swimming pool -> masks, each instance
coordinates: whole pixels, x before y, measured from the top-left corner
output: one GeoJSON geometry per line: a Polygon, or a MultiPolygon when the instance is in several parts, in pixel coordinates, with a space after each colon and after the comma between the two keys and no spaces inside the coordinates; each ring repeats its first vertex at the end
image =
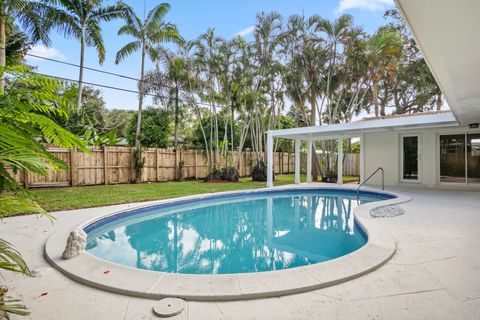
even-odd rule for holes
{"type": "Polygon", "coordinates": [[[367,236],[354,220],[353,211],[359,204],[390,199],[391,195],[373,192],[361,192],[358,204],[355,190],[335,189],[290,189],[208,196],[192,199],[186,199],[118,213],[112,216],[104,217],[85,226],[84,230],[87,234],[87,251],[96,257],[119,264],[140,269],[182,274],[227,274],[272,271],[304,266],[334,259],[357,250],[367,242],[367,236]]]}

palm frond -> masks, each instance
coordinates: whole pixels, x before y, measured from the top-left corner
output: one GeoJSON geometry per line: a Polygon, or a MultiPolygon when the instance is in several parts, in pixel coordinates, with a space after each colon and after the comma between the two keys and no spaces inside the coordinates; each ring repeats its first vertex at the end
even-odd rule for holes
{"type": "MultiPolygon", "coordinates": [[[[26,263],[23,259],[21,255],[18,251],[14,249],[10,243],[0,238],[0,269],[21,273],[26,275],[30,275],[30,271],[26,263]]],[[[18,201],[13,205],[22,205],[26,207],[18,201]]],[[[3,205],[3,197],[0,197],[0,201],[3,205]]]]}
{"type": "MultiPolygon", "coordinates": [[[[1,205],[0,210],[0,219],[20,214],[31,213],[40,214],[49,218],[50,219],[54,219],[54,218],[30,198],[22,196],[0,196],[0,201],[1,205]]],[[[1,246],[1,238],[0,240],[0,248],[1,246]]]]}
{"type": "Polygon", "coordinates": [[[86,36],[91,42],[93,46],[96,50],[98,55],[99,60],[99,64],[103,64],[103,63],[105,59],[105,49],[104,44],[103,37],[101,33],[101,29],[98,23],[90,23],[86,30],[86,36]]]}
{"type": "Polygon", "coordinates": [[[154,32],[150,32],[148,33],[148,37],[151,43],[156,43],[156,44],[160,43],[169,42],[177,43],[181,44],[184,43],[184,39],[180,36],[179,32],[176,26],[172,24],[168,23],[161,26],[156,27],[154,32]]]}
{"type": "Polygon", "coordinates": [[[26,316],[30,314],[27,309],[24,305],[20,303],[21,301],[20,299],[16,299],[9,297],[5,294],[1,294],[0,299],[0,317],[4,317],[4,318],[8,319],[8,314],[14,314],[22,316],[26,316]]]}
{"type": "Polygon", "coordinates": [[[152,24],[159,26],[162,24],[165,17],[168,13],[170,9],[170,4],[166,3],[160,3],[151,10],[147,16],[145,20],[145,28],[150,28],[148,26],[152,24]]]}
{"type": "Polygon", "coordinates": [[[81,27],[79,19],[75,16],[71,14],[67,11],[57,8],[56,10],[52,10],[48,13],[46,21],[46,29],[54,29],[65,37],[69,38],[72,37],[76,39],[81,39],[81,27]]]}
{"type": "Polygon", "coordinates": [[[125,14],[124,19],[125,17],[126,24],[132,27],[137,30],[142,30],[143,28],[143,24],[141,20],[136,14],[133,8],[127,5],[125,5],[124,14],[125,14]]]}
{"type": "Polygon", "coordinates": [[[107,22],[116,19],[125,17],[127,8],[126,5],[120,3],[120,4],[113,5],[105,7],[101,7],[93,11],[90,16],[94,19],[98,21],[102,21],[107,22]]]}
{"type": "Polygon", "coordinates": [[[135,29],[134,26],[128,25],[124,25],[119,29],[117,34],[120,35],[128,35],[133,37],[139,39],[141,38],[141,34],[139,30],[135,29]]]}
{"type": "Polygon", "coordinates": [[[115,62],[117,64],[121,62],[123,60],[128,56],[132,54],[136,51],[140,49],[141,45],[140,41],[133,41],[129,43],[128,43],[117,52],[115,62]]]}

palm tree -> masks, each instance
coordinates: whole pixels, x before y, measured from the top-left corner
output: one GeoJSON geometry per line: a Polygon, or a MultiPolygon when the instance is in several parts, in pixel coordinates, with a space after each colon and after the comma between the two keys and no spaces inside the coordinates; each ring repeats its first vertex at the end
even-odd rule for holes
{"type": "Polygon", "coordinates": [[[327,49],[329,52],[329,56],[327,68],[328,72],[327,71],[326,97],[328,103],[327,107],[329,123],[333,123],[333,117],[331,105],[332,83],[333,77],[335,76],[337,60],[339,55],[339,45],[343,44],[348,40],[353,21],[353,16],[345,14],[332,22],[326,19],[320,18],[317,27],[317,31],[322,32],[326,35],[327,49]]]}
{"type": "Polygon", "coordinates": [[[179,103],[180,99],[180,95],[182,88],[187,86],[189,79],[189,74],[186,61],[180,55],[176,55],[171,51],[165,48],[160,48],[158,48],[158,60],[159,64],[156,69],[146,73],[145,78],[145,84],[144,88],[145,92],[153,92],[157,94],[154,99],[163,100],[164,96],[168,96],[168,104],[171,105],[173,101],[174,121],[174,148],[177,149],[178,145],[178,133],[180,109],[179,103]],[[163,66],[163,70],[159,67],[163,66]]]}
{"type": "MultiPolygon", "coordinates": [[[[391,76],[392,71],[395,67],[396,61],[400,58],[402,51],[402,46],[401,39],[396,31],[385,29],[380,29],[367,40],[366,49],[366,56],[368,63],[368,67],[370,71],[370,76],[372,83],[372,95],[375,111],[375,116],[379,117],[378,92],[378,83],[380,75],[387,73],[391,76]]],[[[385,115],[384,107],[382,106],[381,115],[385,115]]]]}
{"type": "Polygon", "coordinates": [[[210,141],[209,146],[211,156],[210,161],[214,161],[209,164],[209,171],[212,172],[214,165],[216,165],[219,157],[219,128],[217,114],[217,105],[219,96],[218,92],[219,82],[219,61],[220,57],[219,48],[225,40],[215,35],[215,31],[213,28],[209,28],[206,32],[200,35],[195,43],[196,49],[194,61],[195,66],[199,69],[203,85],[201,95],[206,98],[211,106],[210,129],[210,141]]]}
{"type": "MultiPolygon", "coordinates": [[[[54,9],[48,3],[35,1],[23,0],[2,0],[0,3],[0,69],[6,66],[6,34],[8,24],[13,24],[14,20],[18,21],[22,27],[23,30],[27,32],[33,42],[41,41],[45,44],[49,44],[50,42],[48,35],[49,28],[43,24],[44,17],[54,9]]],[[[0,92],[3,92],[5,84],[3,73],[0,79],[0,92]]]]}
{"type": "Polygon", "coordinates": [[[125,13],[125,5],[119,4],[103,7],[101,0],[57,0],[57,4],[61,7],[52,12],[48,18],[47,27],[50,27],[53,23],[53,27],[62,33],[67,37],[71,37],[80,40],[80,63],[77,104],[77,108],[80,108],[82,101],[84,61],[85,51],[85,47],[94,47],[97,52],[100,65],[105,61],[105,51],[100,23],[123,17],[125,13]]]}
{"type": "MultiPolygon", "coordinates": [[[[287,56],[288,64],[288,68],[285,74],[286,79],[287,93],[293,100],[304,118],[309,125],[317,125],[317,113],[321,112],[317,105],[317,99],[321,94],[324,89],[324,66],[327,59],[327,52],[323,44],[324,40],[320,38],[317,34],[318,27],[320,22],[328,23],[316,15],[309,18],[294,15],[289,18],[287,24],[287,29],[284,35],[283,43],[285,48],[283,53],[287,56]],[[305,103],[308,99],[310,103],[310,119],[308,119],[305,103]]],[[[312,175],[313,181],[318,180],[318,172],[320,168],[316,155],[314,143],[312,145],[312,158],[313,166],[312,175]]],[[[321,116],[318,122],[321,126],[321,116]]]]}
{"type": "Polygon", "coordinates": [[[141,51],[141,67],[139,87],[139,100],[135,144],[136,148],[140,147],[141,137],[141,116],[143,105],[144,92],[145,60],[147,55],[151,60],[155,61],[158,56],[158,51],[156,47],[159,43],[168,42],[183,42],[183,40],[174,24],[163,21],[171,6],[167,3],[160,3],[150,11],[143,21],[137,16],[132,7],[127,7],[125,16],[126,24],[119,29],[118,35],[129,35],[135,39],[128,43],[117,52],[115,63],[118,64],[128,56],[139,50],[141,51]]]}
{"type": "Polygon", "coordinates": [[[282,30],[282,23],[283,19],[281,15],[275,12],[268,13],[262,12],[256,15],[256,25],[254,35],[255,40],[252,44],[253,58],[258,67],[258,76],[256,82],[256,93],[262,92],[266,99],[268,95],[268,100],[261,104],[259,100],[255,100],[253,118],[251,128],[252,146],[255,156],[255,166],[262,171],[265,167],[263,150],[264,150],[266,136],[264,132],[275,128],[276,117],[283,105],[283,94],[278,87],[278,80],[280,76],[281,68],[280,62],[277,55],[280,45],[282,30]]]}

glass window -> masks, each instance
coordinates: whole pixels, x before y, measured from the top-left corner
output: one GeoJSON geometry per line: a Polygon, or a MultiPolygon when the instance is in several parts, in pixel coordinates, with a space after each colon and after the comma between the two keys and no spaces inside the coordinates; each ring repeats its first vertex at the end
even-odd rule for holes
{"type": "Polygon", "coordinates": [[[467,165],[468,183],[480,183],[480,134],[467,134],[467,165]]]}
{"type": "Polygon", "coordinates": [[[453,182],[464,183],[466,182],[465,165],[465,136],[464,134],[457,135],[440,135],[440,182],[453,182]]]}

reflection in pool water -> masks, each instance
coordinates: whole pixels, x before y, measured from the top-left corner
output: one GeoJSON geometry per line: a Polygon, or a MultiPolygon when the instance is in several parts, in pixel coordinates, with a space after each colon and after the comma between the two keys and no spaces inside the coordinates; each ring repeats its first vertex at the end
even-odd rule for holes
{"type": "MultiPolygon", "coordinates": [[[[289,268],[325,261],[350,253],[365,244],[366,238],[354,222],[352,211],[358,205],[354,196],[343,194],[322,194],[318,192],[305,191],[301,193],[250,195],[245,198],[203,200],[197,203],[164,209],[154,208],[138,216],[116,221],[93,230],[88,235],[87,251],[96,256],[117,263],[138,268],[166,272],[193,274],[222,274],[267,271],[289,268]]],[[[381,199],[362,197],[362,203],[381,199]]]]}

